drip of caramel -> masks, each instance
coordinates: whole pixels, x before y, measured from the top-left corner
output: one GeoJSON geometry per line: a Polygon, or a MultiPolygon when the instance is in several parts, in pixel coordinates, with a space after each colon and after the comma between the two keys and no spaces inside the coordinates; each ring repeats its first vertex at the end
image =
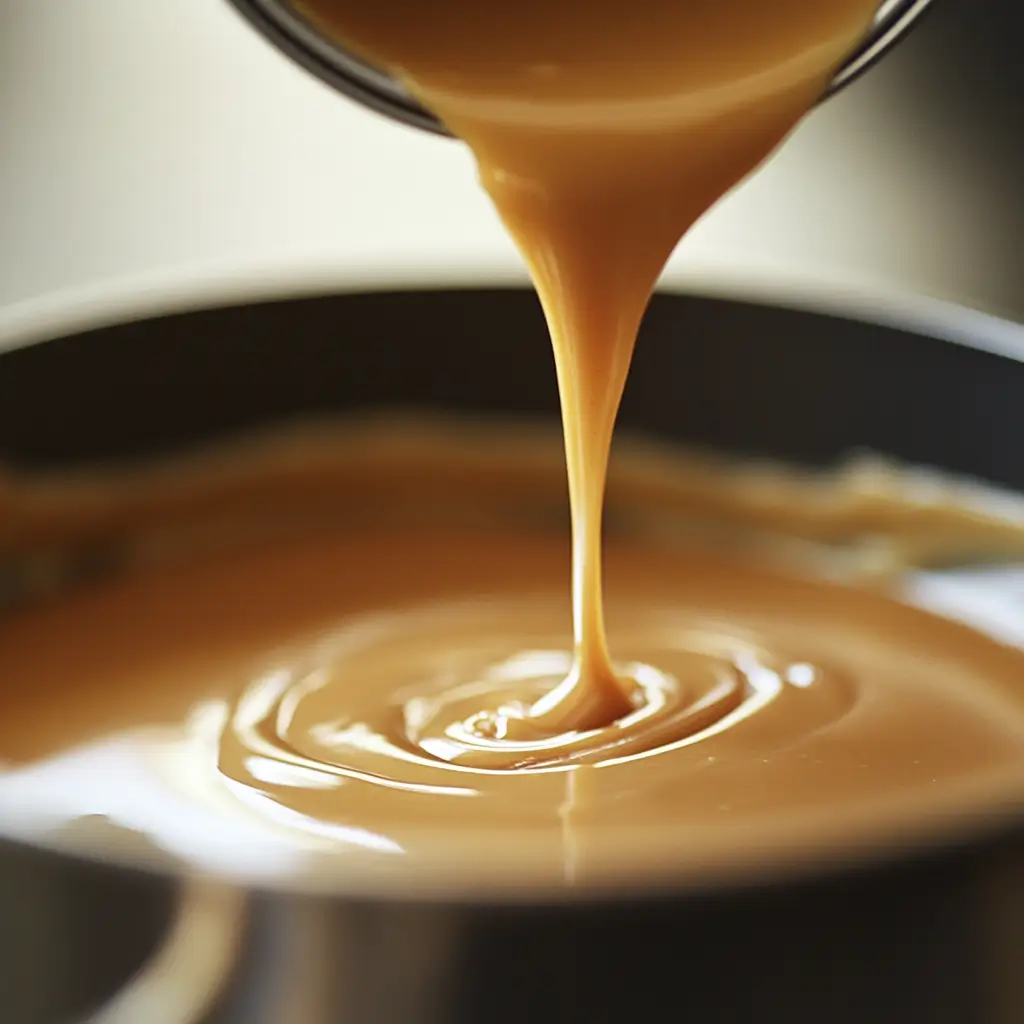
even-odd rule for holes
{"type": "Polygon", "coordinates": [[[608,725],[630,710],[629,684],[615,674],[604,624],[601,549],[602,504],[612,434],[642,315],[663,266],[686,230],[722,195],[763,161],[822,93],[832,73],[869,24],[878,4],[869,0],[751,2],[747,0],[648,0],[627,4],[610,0],[518,0],[514,2],[301,0],[297,7],[344,46],[394,73],[474,151],[482,181],[528,264],[549,323],[560,390],[573,524],[573,666],[563,682],[539,701],[520,724],[544,734],[608,725]]]}

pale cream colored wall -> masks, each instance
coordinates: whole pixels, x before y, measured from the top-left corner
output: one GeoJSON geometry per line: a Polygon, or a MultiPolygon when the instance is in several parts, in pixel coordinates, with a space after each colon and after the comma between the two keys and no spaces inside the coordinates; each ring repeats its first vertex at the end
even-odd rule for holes
{"type": "MultiPolygon", "coordinates": [[[[460,147],[393,126],[345,103],[271,51],[219,0],[0,0],[0,325],[66,295],[100,287],[164,287],[167,280],[209,283],[243,279],[283,287],[307,280],[321,286],[352,287],[365,278],[508,278],[520,274],[518,260],[474,182],[471,164],[460,147]]],[[[984,277],[986,231],[997,213],[979,195],[968,205],[959,200],[972,189],[969,172],[947,173],[915,145],[916,130],[892,99],[901,89],[896,60],[817,113],[766,171],[702,223],[673,262],[671,276],[741,276],[755,271],[939,296],[989,306],[984,277]]]]}

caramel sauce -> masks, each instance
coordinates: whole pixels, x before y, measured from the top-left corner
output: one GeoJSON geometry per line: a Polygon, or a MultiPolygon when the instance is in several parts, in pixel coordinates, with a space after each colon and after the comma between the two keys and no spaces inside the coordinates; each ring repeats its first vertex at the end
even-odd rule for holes
{"type": "Polygon", "coordinates": [[[723,194],[764,160],[817,99],[878,8],[871,0],[835,0],[831,3],[649,0],[628,6],[608,0],[518,0],[514,3],[369,3],[352,0],[299,0],[298,8],[348,48],[393,72],[472,149],[481,179],[528,264],[550,326],[561,398],[573,525],[573,665],[565,680],[514,722],[517,729],[543,735],[610,724],[631,709],[631,681],[619,678],[612,660],[604,625],[601,555],[602,506],[612,433],[642,316],[659,274],[683,234],[723,194]]]}
{"type": "MultiPolygon", "coordinates": [[[[758,869],[929,831],[976,811],[1009,807],[1024,794],[1024,655],[879,592],[833,582],[706,544],[680,545],[640,529],[602,539],[609,448],[641,318],[664,263],[689,226],[770,154],[810,108],[877,9],[870,0],[635,0],[519,0],[515,3],[303,0],[305,14],[346,46],[398,75],[475,152],[481,179],[528,263],[550,325],[562,407],[572,538],[519,511],[527,495],[546,513],[564,503],[563,478],[549,475],[551,449],[495,445],[475,459],[469,437],[400,435],[389,445],[354,443],[321,474],[301,446],[285,462],[251,460],[250,475],[228,480],[202,464],[154,478],[12,491],[5,546],[107,538],[109,564],[103,579],[6,614],[1,622],[0,808],[11,832],[142,859],[159,856],[240,879],[300,886],[531,890],[709,876],[735,865],[758,869]]],[[[746,508],[805,540],[825,522],[784,486],[746,508]]],[[[909,530],[901,539],[1019,536],[1019,523],[992,525],[946,508],[938,535],[909,530]]],[[[615,507],[640,522],[658,489],[640,472],[615,507]]],[[[908,524],[907,506],[894,498],[871,505],[876,535],[908,524]]],[[[722,479],[689,488],[711,508],[739,508],[722,479]]]]}
{"type": "Polygon", "coordinates": [[[897,571],[878,579],[872,552],[888,536],[890,571],[914,564],[905,537],[931,537],[925,559],[1022,550],[1021,512],[938,480],[922,504],[909,477],[885,466],[811,479],[759,467],[734,469],[641,447],[621,454],[611,478],[605,568],[617,678],[632,680],[631,709],[611,724],[551,734],[507,729],[572,671],[570,549],[564,511],[564,467],[556,440],[512,430],[402,423],[340,433],[303,433],[151,470],[67,480],[9,482],[3,542],[32,535],[52,551],[106,550],[110,561],[101,575],[12,606],[0,620],[0,669],[6,713],[0,720],[0,815],[10,833],[87,852],[295,888],[527,892],[712,878],[723,872],[766,872],[964,827],[965,820],[1011,809],[1024,791],[1024,654],[896,600],[897,571]],[[727,524],[711,540],[707,523],[727,524]]]}

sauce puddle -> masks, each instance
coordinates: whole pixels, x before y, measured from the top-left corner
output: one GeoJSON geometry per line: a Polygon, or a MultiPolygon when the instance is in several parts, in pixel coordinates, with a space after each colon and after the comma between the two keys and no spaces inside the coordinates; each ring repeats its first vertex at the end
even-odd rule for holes
{"type": "Polygon", "coordinates": [[[565,498],[558,444],[477,426],[443,429],[435,424],[302,439],[185,463],[150,474],[23,487],[7,496],[12,530],[31,524],[56,548],[118,537],[125,560],[106,577],[7,612],[0,621],[0,668],[5,714],[0,721],[0,810],[7,832],[71,848],[295,888],[538,892],[552,887],[618,885],[769,869],[909,836],[1013,805],[1024,791],[1024,655],[956,624],[901,604],[876,589],[822,581],[822,574],[858,562],[839,542],[867,530],[877,543],[889,523],[896,553],[904,533],[946,538],[947,551],[1022,550],[1022,522],[959,504],[955,485],[919,507],[897,472],[805,481],[759,468],[753,475],[638,451],[617,461],[610,497],[616,513],[605,551],[609,629],[617,651],[616,678],[632,680],[631,708],[611,723],[546,734],[516,725],[572,672],[570,544],[550,512],[565,498]],[[711,517],[738,540],[716,546],[692,526],[711,517]],[[794,569],[793,543],[802,540],[821,554],[794,569]],[[743,537],[773,535],[779,548],[750,546],[743,537]],[[753,483],[774,501],[750,501],[753,483]]]}

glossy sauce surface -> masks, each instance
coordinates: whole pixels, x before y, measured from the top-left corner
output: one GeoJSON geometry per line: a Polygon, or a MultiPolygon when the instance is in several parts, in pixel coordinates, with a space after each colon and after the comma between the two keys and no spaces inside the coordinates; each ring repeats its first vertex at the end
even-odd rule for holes
{"type": "Polygon", "coordinates": [[[7,613],[0,622],[0,669],[6,712],[0,722],[0,811],[8,831],[76,849],[301,888],[518,892],[701,879],[735,871],[758,873],[964,826],[964,818],[1008,810],[1024,795],[1024,654],[879,593],[876,579],[823,582],[857,557],[838,551],[844,538],[889,532],[897,553],[901,532],[943,538],[948,552],[1019,546],[1021,522],[956,504],[956,488],[915,506],[912,486],[878,499],[882,475],[811,484],[762,470],[733,472],[641,452],[621,457],[612,480],[606,560],[609,629],[620,678],[636,680],[633,708],[611,725],[544,738],[502,735],[502,709],[510,721],[561,681],[571,665],[570,545],[560,515],[565,489],[557,443],[478,428],[442,430],[435,425],[283,444],[147,476],[30,487],[9,496],[7,524],[24,538],[29,522],[49,546],[99,547],[116,535],[125,553],[105,577],[7,613]],[[731,525],[716,544],[699,527],[711,518],[731,525]],[[795,543],[817,545],[817,558],[794,561],[795,543]]]}
{"type": "Polygon", "coordinates": [[[398,76],[470,146],[478,162],[480,178],[529,266],[550,327],[560,391],[573,523],[573,661],[560,685],[498,725],[532,742],[611,724],[633,709],[636,679],[621,676],[613,662],[604,624],[601,537],[602,507],[611,439],[641,319],[663,265],[687,229],[730,188],[762,162],[812,105],[878,9],[872,0],[776,0],[640,0],[519,0],[509,3],[330,0],[301,0],[296,6],[329,35],[398,76]]]}
{"type": "MultiPolygon", "coordinates": [[[[515,3],[304,0],[303,10],[348,46],[397,73],[474,150],[485,185],[530,266],[551,329],[562,407],[573,538],[519,516],[524,486],[546,511],[564,504],[564,479],[538,473],[551,451],[492,447],[484,460],[467,456],[468,436],[416,443],[416,428],[386,450],[354,444],[326,478],[275,479],[271,463],[232,488],[214,473],[184,468],[152,492],[153,480],[24,498],[11,520],[11,540],[102,533],[121,537],[121,568],[93,585],[5,616],[1,624],[0,807],[12,830],[137,858],[161,854],[238,878],[312,887],[442,887],[455,892],[648,883],[661,876],[706,878],[733,865],[754,869],[929,830],[974,810],[1003,808],[1022,796],[1024,659],[1019,653],[875,593],[827,583],[697,545],[684,550],[643,533],[601,541],[609,447],[639,323],[662,266],[688,227],[771,152],[810,107],[876,10],[869,0],[632,0],[521,0],[515,3]],[[327,514],[318,489],[344,496],[327,514]]],[[[777,526],[798,523],[808,510],[795,501],[772,506],[777,526]]],[[[899,502],[881,503],[878,526],[901,521],[899,502]]],[[[649,507],[641,492],[626,492],[619,514],[649,507]]]]}

